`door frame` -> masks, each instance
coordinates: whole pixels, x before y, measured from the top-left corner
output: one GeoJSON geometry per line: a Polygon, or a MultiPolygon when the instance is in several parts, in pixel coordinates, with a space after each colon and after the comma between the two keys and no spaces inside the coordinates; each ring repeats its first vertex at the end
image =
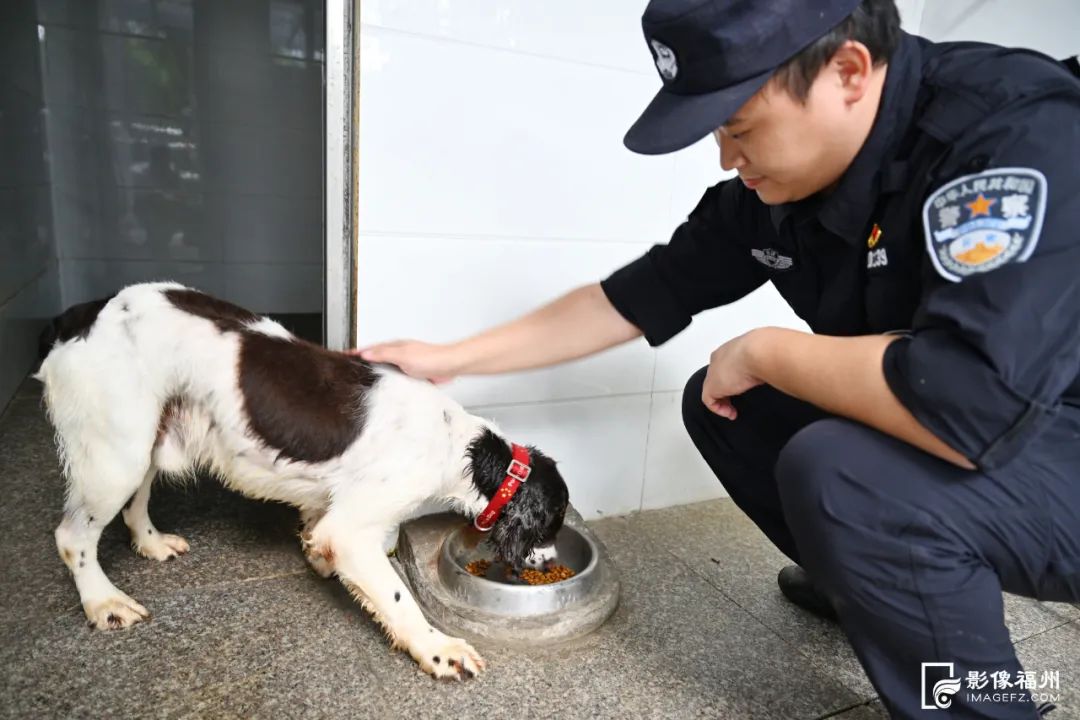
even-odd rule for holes
{"type": "Polygon", "coordinates": [[[326,0],[325,11],[326,19],[324,185],[325,208],[324,223],[325,241],[324,264],[324,340],[327,347],[337,350],[356,347],[356,277],[357,231],[356,215],[358,191],[359,59],[359,34],[360,0],[326,0]]]}

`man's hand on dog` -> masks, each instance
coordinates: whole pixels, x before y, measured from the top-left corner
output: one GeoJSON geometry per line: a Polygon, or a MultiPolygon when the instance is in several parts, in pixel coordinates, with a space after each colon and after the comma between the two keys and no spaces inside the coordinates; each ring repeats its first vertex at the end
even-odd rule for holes
{"type": "Polygon", "coordinates": [[[364,360],[375,363],[385,363],[397,366],[404,373],[415,378],[427,380],[435,384],[443,384],[452,381],[459,371],[452,357],[449,346],[426,343],[412,340],[398,340],[355,350],[351,354],[358,355],[364,360]]]}

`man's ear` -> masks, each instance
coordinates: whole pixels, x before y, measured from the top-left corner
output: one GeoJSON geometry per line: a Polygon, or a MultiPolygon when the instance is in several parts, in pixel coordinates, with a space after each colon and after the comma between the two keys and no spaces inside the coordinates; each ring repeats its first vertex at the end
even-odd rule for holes
{"type": "Polygon", "coordinates": [[[845,101],[849,104],[853,104],[861,100],[869,90],[871,85],[871,78],[874,70],[873,59],[869,50],[863,43],[849,39],[834,54],[829,63],[829,68],[835,73],[842,90],[845,101]]]}

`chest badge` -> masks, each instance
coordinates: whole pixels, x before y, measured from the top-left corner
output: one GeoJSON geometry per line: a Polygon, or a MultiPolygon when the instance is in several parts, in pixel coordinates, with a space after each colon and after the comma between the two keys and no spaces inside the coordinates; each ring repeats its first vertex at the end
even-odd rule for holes
{"type": "Polygon", "coordinates": [[[1046,177],[1039,171],[1031,168],[998,168],[953,180],[932,193],[923,206],[923,220],[928,252],[938,273],[953,283],[977,273],[992,271],[1008,263],[1026,261],[1035,250],[1044,217],[1047,193],[1046,177]]]}
{"type": "Polygon", "coordinates": [[[877,247],[883,233],[879,225],[875,222],[867,239],[867,245],[868,249],[867,258],[867,269],[876,269],[886,267],[888,263],[886,248],[882,247],[877,247]]]}
{"type": "Polygon", "coordinates": [[[867,247],[872,250],[877,244],[882,234],[882,230],[876,222],[872,228],[867,240],[867,247]]]}
{"type": "Polygon", "coordinates": [[[755,248],[751,250],[752,256],[759,262],[772,269],[779,270],[786,270],[793,266],[793,262],[792,258],[778,253],[775,249],[771,248],[760,249],[755,248]]]}

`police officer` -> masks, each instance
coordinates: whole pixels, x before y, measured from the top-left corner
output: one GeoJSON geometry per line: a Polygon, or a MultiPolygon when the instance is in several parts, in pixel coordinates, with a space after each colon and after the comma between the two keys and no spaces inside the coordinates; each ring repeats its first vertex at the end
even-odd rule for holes
{"type": "Polygon", "coordinates": [[[694,443],[731,496],[778,548],[800,565],[781,571],[780,588],[794,603],[838,620],[892,716],[908,718],[946,705],[954,717],[1028,718],[1038,714],[1003,620],[1002,591],[1054,601],[1080,601],[1080,119],[1080,84],[1061,63],[1036,53],[980,44],[936,44],[901,32],[894,0],[652,0],[642,26],[664,87],[624,138],[630,150],[648,154],[675,152],[713,133],[723,167],[739,176],[710,188],[671,239],[597,284],[583,287],[520,319],[449,346],[400,341],[369,348],[364,355],[438,382],[460,374],[521,370],[585,356],[642,335],[656,347],[686,328],[695,313],[735,301],[770,281],[814,334],[764,327],[722,344],[687,384],[682,415],[694,443]],[[1010,682],[1006,695],[991,695],[994,677],[1010,682]]]}

